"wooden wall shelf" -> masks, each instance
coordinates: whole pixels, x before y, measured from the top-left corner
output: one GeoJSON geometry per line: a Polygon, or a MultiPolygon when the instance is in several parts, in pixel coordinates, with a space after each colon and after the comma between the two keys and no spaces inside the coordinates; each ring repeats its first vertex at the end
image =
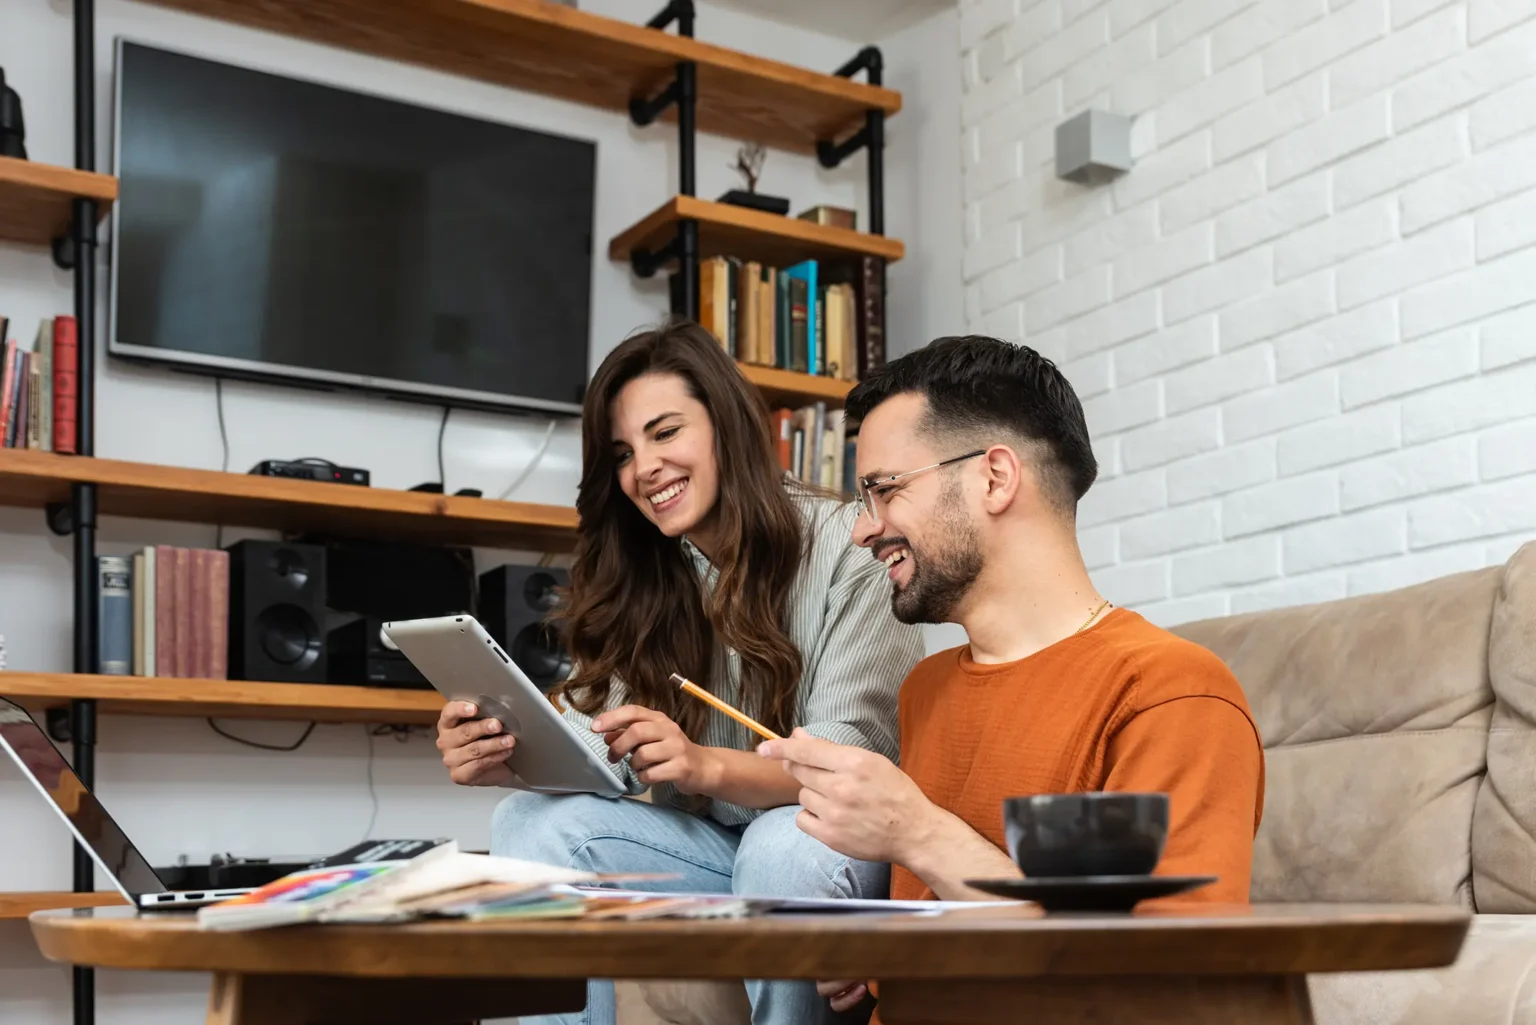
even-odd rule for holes
{"type": "Polygon", "coordinates": [[[0,892],[0,920],[25,918],[36,911],[71,908],[103,907],[123,905],[128,902],[117,892],[104,892],[82,893],[51,891],[33,891],[29,892],[0,892]]]}
{"type": "Polygon", "coordinates": [[[96,199],[102,218],[108,214],[118,195],[118,181],[111,176],[59,167],[8,157],[0,157],[0,239],[29,244],[49,245],[53,238],[68,235],[72,216],[72,201],[77,198],[96,199]]]}
{"type": "Polygon", "coordinates": [[[51,502],[68,502],[72,482],[97,483],[98,512],[108,515],[296,531],[332,531],[360,537],[381,537],[564,553],[574,547],[577,516],[573,508],[314,482],[11,449],[0,451],[0,505],[42,507],[51,502]]]}
{"type": "Polygon", "coordinates": [[[71,699],[95,699],[100,714],[113,714],[313,721],[328,723],[407,724],[428,725],[436,722],[444,700],[432,690],[394,689],[337,685],[75,674],[0,672],[0,692],[35,715],[51,707],[65,707],[71,699]]]}
{"type": "MultiPolygon", "coordinates": [[[[806,152],[813,150],[815,141],[837,139],[861,127],[867,110],[900,111],[900,93],[793,66],[541,0],[391,0],[151,0],[163,6],[608,109],[627,110],[630,99],[652,96],[672,80],[677,62],[693,61],[697,68],[697,126],[701,130],[806,152]]],[[[638,16],[649,16],[648,4],[635,8],[638,16]]]]}
{"type": "Polygon", "coordinates": [[[718,255],[758,261],[781,268],[809,259],[825,262],[847,261],[864,256],[875,256],[892,263],[904,257],[904,244],[898,240],[686,196],[677,196],[610,241],[609,254],[612,260],[628,260],[637,248],[658,252],[673,240],[679,220],[692,219],[699,223],[699,254],[702,259],[718,255]]]}
{"type": "Polygon", "coordinates": [[[785,406],[793,408],[821,401],[833,407],[839,407],[853,387],[853,382],[822,376],[811,375],[758,365],[738,363],[743,375],[759,389],[771,409],[785,406]]]}

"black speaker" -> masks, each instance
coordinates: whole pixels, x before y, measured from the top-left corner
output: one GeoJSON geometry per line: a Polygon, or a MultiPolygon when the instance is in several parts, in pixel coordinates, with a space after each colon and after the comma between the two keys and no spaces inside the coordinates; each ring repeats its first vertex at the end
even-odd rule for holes
{"type": "Polygon", "coordinates": [[[230,546],[230,607],[228,672],[231,679],[283,682],[325,683],[328,675],[324,639],[326,573],[324,548],[314,545],[248,540],[230,546]]]}
{"type": "Polygon", "coordinates": [[[381,629],[384,621],[376,617],[363,616],[329,631],[326,647],[329,682],[352,685],[431,689],[431,685],[402,652],[386,644],[381,629]]]}
{"type": "Polygon", "coordinates": [[[567,570],[551,567],[504,565],[480,576],[479,621],[536,686],[546,689],[569,676],[573,663],[560,643],[557,632],[544,621],[560,602],[559,590],[569,585],[567,570]]]}
{"type": "Polygon", "coordinates": [[[445,616],[474,611],[475,572],[472,548],[306,535],[300,540],[323,547],[326,570],[324,606],[330,609],[390,621],[445,616]]]}

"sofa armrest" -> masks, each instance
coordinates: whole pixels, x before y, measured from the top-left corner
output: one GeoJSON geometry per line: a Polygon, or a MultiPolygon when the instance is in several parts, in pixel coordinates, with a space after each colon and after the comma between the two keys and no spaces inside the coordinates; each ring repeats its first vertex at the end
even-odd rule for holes
{"type": "Polygon", "coordinates": [[[1449,967],[1431,970],[1313,975],[1309,980],[1316,1025],[1536,1025],[1536,915],[1481,915],[1476,915],[1457,962],[1449,967]]]}

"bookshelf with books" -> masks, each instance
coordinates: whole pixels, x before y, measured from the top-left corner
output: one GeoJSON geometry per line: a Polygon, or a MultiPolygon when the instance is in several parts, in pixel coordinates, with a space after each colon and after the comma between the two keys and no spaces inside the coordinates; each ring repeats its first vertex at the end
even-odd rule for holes
{"type": "Polygon", "coordinates": [[[76,452],[77,404],[77,328],[74,316],[60,316],[42,320],[31,342],[17,336],[11,319],[0,315],[0,447],[64,453],[76,452]]]}

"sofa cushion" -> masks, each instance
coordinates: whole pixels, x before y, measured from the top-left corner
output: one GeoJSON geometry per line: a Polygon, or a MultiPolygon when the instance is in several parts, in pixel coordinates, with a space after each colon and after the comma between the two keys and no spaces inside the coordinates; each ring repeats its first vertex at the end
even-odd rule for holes
{"type": "Polygon", "coordinates": [[[1536,1025],[1536,916],[1476,915],[1456,963],[1441,969],[1311,975],[1309,981],[1315,1025],[1536,1025]]]}
{"type": "Polygon", "coordinates": [[[1265,743],[1268,776],[1263,821],[1254,847],[1253,900],[1470,903],[1472,813],[1485,766],[1493,696],[1488,674],[1488,639],[1501,568],[1452,576],[1394,592],[1187,624],[1175,631],[1209,648],[1229,665],[1243,686],[1265,743]]]}
{"type": "Polygon", "coordinates": [[[1536,542],[1522,547],[1505,567],[1496,601],[1489,644],[1489,670],[1495,701],[1488,744],[1487,774],[1479,790],[1473,821],[1472,869],[1475,904],[1480,912],[1511,913],[1536,913],[1536,542]]]}

